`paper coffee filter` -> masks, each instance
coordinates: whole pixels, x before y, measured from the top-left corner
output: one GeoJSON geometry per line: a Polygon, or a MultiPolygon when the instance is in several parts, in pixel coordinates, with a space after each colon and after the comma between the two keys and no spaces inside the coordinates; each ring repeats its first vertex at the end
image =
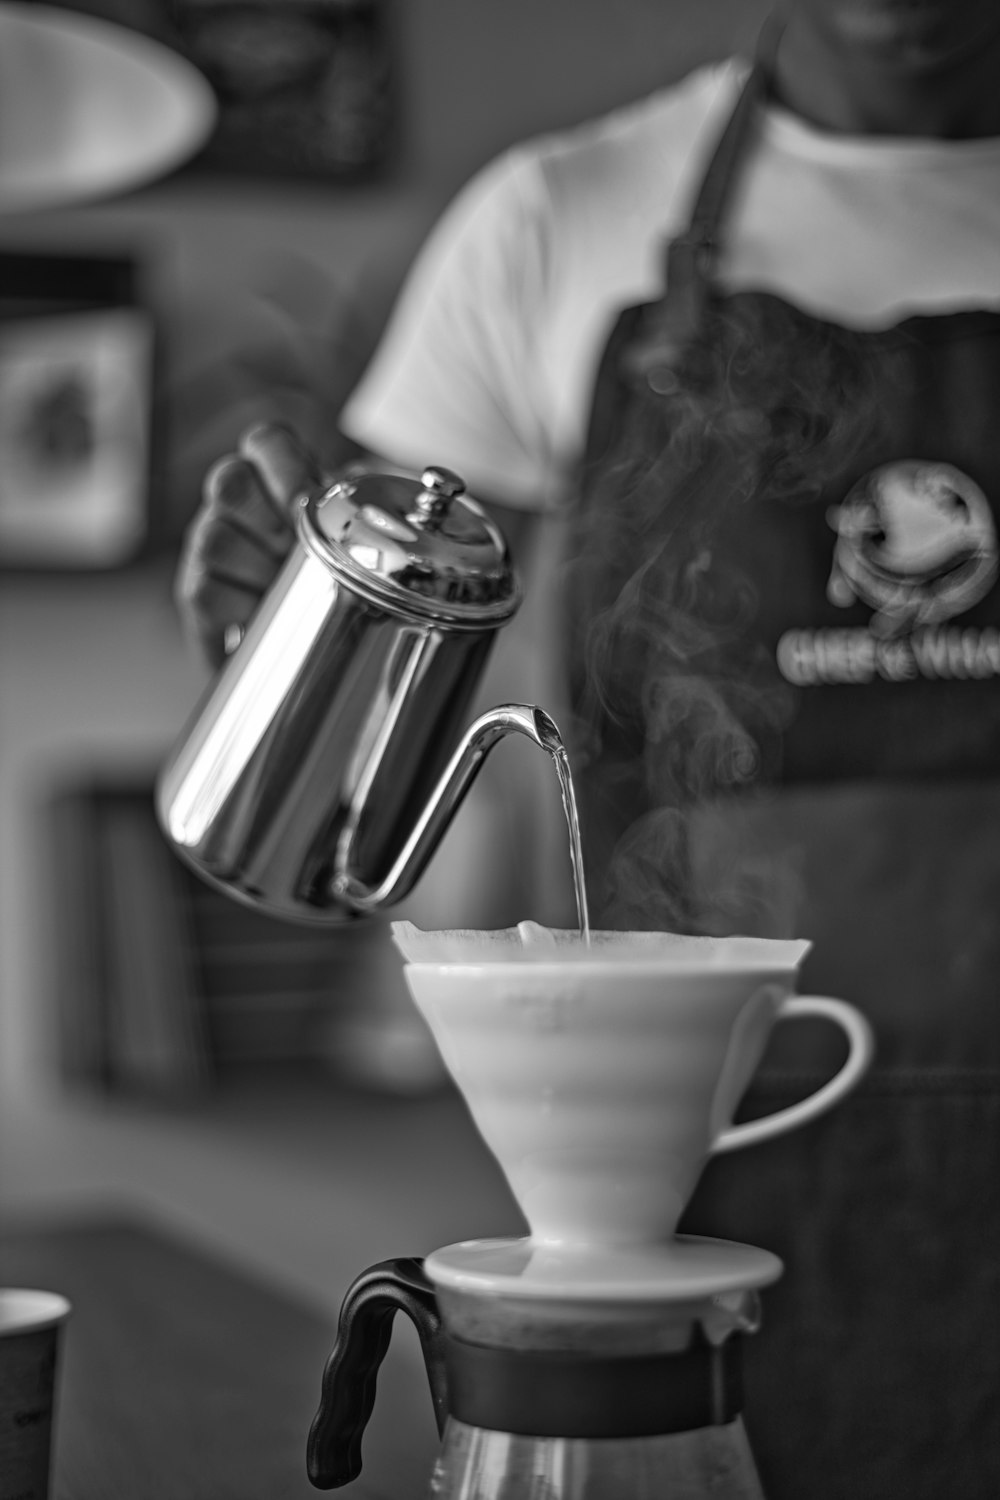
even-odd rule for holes
{"type": "Polygon", "coordinates": [[[481,964],[578,959],[582,962],[607,959],[644,962],[665,960],[703,965],[761,964],[786,969],[797,968],[812,945],[806,940],[783,940],[736,936],[695,936],[663,932],[591,931],[589,947],[584,944],[577,929],[552,929],[528,920],[508,929],[460,929],[425,931],[409,922],[397,921],[391,924],[392,939],[408,964],[481,964]]]}

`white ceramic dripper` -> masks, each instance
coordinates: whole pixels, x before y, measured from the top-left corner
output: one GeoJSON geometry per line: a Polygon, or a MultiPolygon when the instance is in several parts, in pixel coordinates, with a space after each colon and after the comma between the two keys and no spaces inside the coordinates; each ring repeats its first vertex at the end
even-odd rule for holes
{"type": "Polygon", "coordinates": [[[842,1000],[794,994],[798,971],[810,945],[800,941],[685,938],[656,934],[598,934],[588,950],[569,934],[555,934],[556,943],[521,945],[513,933],[470,935],[419,934],[399,923],[393,932],[405,955],[420,955],[404,967],[407,984],[486,1143],[497,1159],[530,1227],[532,1246],[594,1253],[668,1245],[710,1154],[759,1142],[812,1120],[847,1095],[873,1056],[872,1033],[862,1014],[842,1000]],[[787,1109],[739,1126],[730,1123],[777,1021],[805,1015],[826,1017],[845,1030],[849,1051],[841,1070],[814,1094],[787,1109]],[[439,961],[450,944],[460,961],[439,961]],[[430,945],[436,961],[422,961],[430,945]],[[479,940],[479,962],[469,958],[479,940]]]}

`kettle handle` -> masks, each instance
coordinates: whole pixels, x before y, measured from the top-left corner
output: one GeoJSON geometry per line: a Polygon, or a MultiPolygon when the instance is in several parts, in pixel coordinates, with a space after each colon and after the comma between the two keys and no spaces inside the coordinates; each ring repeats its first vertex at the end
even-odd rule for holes
{"type": "Polygon", "coordinates": [[[407,1313],[417,1329],[428,1375],[439,1435],[443,1433],[447,1412],[446,1376],[442,1351],[441,1321],[433,1288],[420,1258],[400,1258],[379,1262],[360,1274],[348,1289],[341,1308],[335,1345],[324,1369],[319,1407],[310,1429],[307,1447],[307,1470],[311,1483],[322,1490],[341,1487],[358,1477],[362,1470],[361,1442],[375,1403],[377,1373],[389,1347],[393,1317],[399,1309],[407,1313]]]}

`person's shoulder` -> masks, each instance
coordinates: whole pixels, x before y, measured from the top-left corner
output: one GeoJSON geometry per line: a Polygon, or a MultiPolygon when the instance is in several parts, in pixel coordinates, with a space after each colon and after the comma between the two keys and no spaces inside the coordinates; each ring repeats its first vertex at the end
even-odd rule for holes
{"type": "Polygon", "coordinates": [[[422,263],[454,277],[460,264],[471,268],[470,275],[482,275],[490,265],[523,287],[526,275],[539,287],[566,256],[572,258],[582,244],[590,258],[600,259],[609,242],[621,238],[623,225],[639,247],[648,232],[670,222],[680,193],[732,108],[749,66],[735,58],[702,66],[673,83],[578,124],[523,139],[502,150],[468,179],[438,222],[427,243],[422,263]]]}
{"type": "Polygon", "coordinates": [[[574,126],[535,137],[512,148],[507,154],[509,169],[526,180],[533,177],[554,195],[577,190],[602,192],[607,183],[643,179],[649,173],[663,184],[686,160],[693,146],[716,118],[723,120],[732,108],[749,67],[741,58],[731,58],[698,67],[681,79],[574,126]]]}
{"type": "Polygon", "coordinates": [[[699,67],[677,81],[576,124],[527,137],[501,150],[469,177],[441,219],[448,232],[464,224],[480,233],[518,234],[527,221],[547,222],[552,214],[570,213],[595,205],[608,212],[619,211],[631,201],[663,202],[682,174],[693,150],[716,118],[721,122],[730,112],[749,67],[741,58],[731,58],[699,67]]]}

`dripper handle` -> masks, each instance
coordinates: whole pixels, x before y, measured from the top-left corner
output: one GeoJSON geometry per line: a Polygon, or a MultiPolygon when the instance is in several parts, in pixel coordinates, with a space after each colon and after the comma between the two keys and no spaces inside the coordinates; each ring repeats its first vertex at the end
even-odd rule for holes
{"type": "Polygon", "coordinates": [[[874,1056],[875,1044],[872,1029],[865,1016],[850,1003],[831,997],[810,995],[788,997],[781,1003],[776,1019],[780,1021],[802,1016],[816,1016],[837,1024],[846,1035],[849,1049],[847,1058],[838,1072],[816,1091],[791,1106],[725,1130],[716,1138],[711,1148],[713,1153],[721,1153],[756,1144],[802,1126],[830,1109],[853,1089],[867,1070],[874,1056]]]}
{"type": "Polygon", "coordinates": [[[442,1350],[441,1321],[433,1288],[420,1258],[399,1258],[378,1263],[360,1274],[349,1288],[341,1308],[336,1342],[324,1370],[319,1408],[311,1426],[307,1446],[307,1470],[311,1483],[322,1490],[342,1487],[358,1477],[362,1470],[361,1441],[375,1402],[377,1373],[389,1347],[393,1317],[399,1309],[408,1314],[417,1329],[428,1375],[439,1434],[443,1433],[447,1412],[446,1378],[442,1350]]]}

